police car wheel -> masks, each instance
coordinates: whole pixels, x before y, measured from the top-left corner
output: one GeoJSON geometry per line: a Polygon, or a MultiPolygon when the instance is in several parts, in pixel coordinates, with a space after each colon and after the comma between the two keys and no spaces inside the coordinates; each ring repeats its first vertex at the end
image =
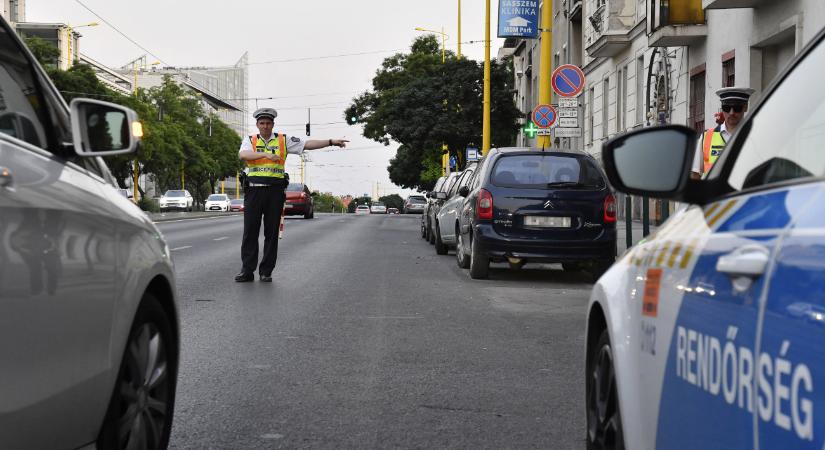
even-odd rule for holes
{"type": "Polygon", "coordinates": [[[586,403],[587,413],[587,450],[624,450],[622,423],[619,408],[612,348],[607,330],[603,330],[587,365],[586,403]]]}

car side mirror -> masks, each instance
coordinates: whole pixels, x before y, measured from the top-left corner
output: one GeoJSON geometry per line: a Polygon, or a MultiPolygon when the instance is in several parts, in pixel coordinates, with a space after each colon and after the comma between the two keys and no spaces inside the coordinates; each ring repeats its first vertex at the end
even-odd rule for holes
{"type": "Polygon", "coordinates": [[[104,156],[126,154],[135,152],[143,135],[142,125],[138,120],[138,116],[132,109],[111,103],[97,100],[79,98],[72,100],[70,106],[71,114],[72,138],[76,154],[80,156],[104,156]]]}
{"type": "Polygon", "coordinates": [[[443,200],[447,199],[447,193],[445,192],[436,192],[435,195],[436,196],[435,198],[439,200],[443,200]]]}
{"type": "Polygon", "coordinates": [[[458,194],[463,197],[467,197],[469,195],[470,191],[469,187],[467,186],[461,186],[458,191],[458,194]]]}
{"type": "Polygon", "coordinates": [[[426,199],[427,198],[435,198],[433,197],[434,191],[430,191],[425,194],[426,199]]]}
{"type": "Polygon", "coordinates": [[[605,171],[611,184],[620,191],[630,194],[656,198],[680,200],[689,178],[689,170],[694,153],[697,140],[697,132],[687,127],[676,124],[642,129],[619,136],[604,143],[602,147],[602,154],[605,171]]]}

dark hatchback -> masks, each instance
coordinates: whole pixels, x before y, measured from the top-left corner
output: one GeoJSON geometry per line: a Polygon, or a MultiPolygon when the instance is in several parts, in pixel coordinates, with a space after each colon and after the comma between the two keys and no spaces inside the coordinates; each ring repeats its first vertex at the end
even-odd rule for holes
{"type": "Polygon", "coordinates": [[[465,197],[458,225],[460,231],[457,244],[457,262],[460,267],[470,269],[471,278],[487,278],[490,262],[509,262],[512,267],[520,267],[526,263],[562,263],[565,270],[589,270],[597,277],[612,264],[616,255],[616,204],[603,172],[592,157],[584,153],[545,151],[523,148],[493,149],[485,157],[470,184],[461,188],[459,194],[465,197]]]}

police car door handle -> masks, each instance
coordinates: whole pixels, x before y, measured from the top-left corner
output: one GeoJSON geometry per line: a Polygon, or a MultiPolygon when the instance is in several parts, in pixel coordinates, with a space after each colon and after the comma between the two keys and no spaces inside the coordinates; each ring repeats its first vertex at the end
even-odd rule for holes
{"type": "Polygon", "coordinates": [[[0,187],[9,187],[12,185],[13,181],[12,173],[8,168],[0,166],[0,187]]]}
{"type": "Polygon", "coordinates": [[[719,258],[716,266],[716,270],[734,277],[739,277],[758,278],[764,274],[770,258],[770,251],[764,246],[757,244],[750,244],[738,248],[732,252],[719,258]]]}

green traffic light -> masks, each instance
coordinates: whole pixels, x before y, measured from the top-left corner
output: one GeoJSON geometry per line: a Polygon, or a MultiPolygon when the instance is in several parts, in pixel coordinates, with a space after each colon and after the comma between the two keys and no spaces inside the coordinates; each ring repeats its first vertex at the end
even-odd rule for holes
{"type": "Polygon", "coordinates": [[[354,124],[357,123],[358,119],[357,116],[350,116],[349,121],[350,124],[354,124]]]}

